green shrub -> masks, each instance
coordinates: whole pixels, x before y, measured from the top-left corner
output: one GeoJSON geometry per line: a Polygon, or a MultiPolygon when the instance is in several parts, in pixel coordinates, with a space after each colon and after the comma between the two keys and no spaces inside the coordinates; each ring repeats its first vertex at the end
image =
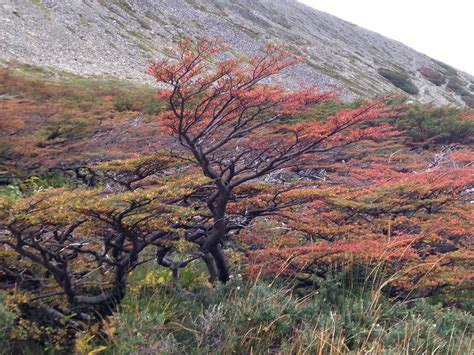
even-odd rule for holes
{"type": "Polygon", "coordinates": [[[11,144],[5,139],[1,137],[0,138],[0,163],[2,160],[9,159],[10,156],[12,152],[13,145],[11,144]]]}
{"type": "Polygon", "coordinates": [[[457,76],[458,74],[456,70],[452,67],[442,62],[434,60],[436,61],[434,61],[439,67],[441,72],[446,75],[449,76],[457,76]]]}
{"type": "Polygon", "coordinates": [[[5,350],[9,348],[10,340],[9,333],[13,328],[18,317],[18,315],[11,309],[5,305],[4,300],[5,302],[5,296],[0,292],[0,344],[1,348],[0,353],[9,353],[5,350]]]}
{"type": "Polygon", "coordinates": [[[412,141],[417,143],[436,144],[469,143],[474,135],[474,120],[462,117],[462,110],[450,107],[442,107],[438,108],[427,105],[411,105],[405,115],[397,120],[397,128],[406,133],[410,137],[412,141]]]}
{"type": "Polygon", "coordinates": [[[152,115],[157,115],[164,111],[163,104],[163,103],[157,99],[153,98],[152,98],[146,102],[143,107],[142,112],[143,114],[152,115]]]}
{"type": "Polygon", "coordinates": [[[192,288],[192,295],[165,286],[160,272],[146,273],[132,282],[131,292],[127,296],[119,313],[115,314],[112,323],[117,331],[107,343],[107,353],[197,353],[265,353],[271,350],[280,353],[370,353],[370,349],[379,349],[378,353],[433,353],[436,349],[440,353],[468,353],[473,344],[469,336],[473,331],[474,317],[468,313],[453,309],[448,309],[422,301],[407,303],[391,301],[385,298],[375,289],[367,289],[361,284],[351,286],[338,277],[322,281],[317,289],[302,296],[297,296],[291,287],[274,281],[234,281],[230,284],[209,288],[202,285],[192,288]],[[141,287],[136,289],[137,282],[141,287]]]}
{"type": "Polygon", "coordinates": [[[112,103],[115,110],[119,112],[129,111],[132,110],[133,106],[133,101],[131,97],[124,94],[119,95],[113,97],[112,103]]]}
{"type": "Polygon", "coordinates": [[[467,96],[470,94],[466,89],[465,85],[459,80],[454,79],[450,79],[448,82],[447,87],[451,90],[457,94],[461,96],[467,96]]]}
{"type": "Polygon", "coordinates": [[[39,135],[49,141],[63,141],[83,138],[92,133],[94,126],[93,121],[89,119],[76,117],[69,113],[58,117],[54,117],[46,121],[44,126],[38,132],[39,135]]]}
{"type": "Polygon", "coordinates": [[[395,86],[412,95],[416,95],[419,93],[419,89],[415,86],[406,73],[398,72],[388,69],[383,68],[379,68],[378,72],[382,76],[389,81],[395,86]]]}

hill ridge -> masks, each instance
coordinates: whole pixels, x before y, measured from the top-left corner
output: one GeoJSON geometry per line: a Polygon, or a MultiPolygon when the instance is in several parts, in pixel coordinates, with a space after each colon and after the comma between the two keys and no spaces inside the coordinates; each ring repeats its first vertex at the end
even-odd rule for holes
{"type": "Polygon", "coordinates": [[[265,41],[278,40],[300,51],[306,61],[280,76],[280,80],[291,85],[302,83],[310,85],[315,84],[324,89],[336,89],[341,91],[343,98],[350,99],[360,95],[372,96],[396,90],[411,93],[419,101],[460,105],[471,104],[474,99],[474,77],[430,58],[396,41],[293,0],[240,0],[231,2],[222,0],[101,0],[97,1],[79,0],[39,0],[25,1],[5,0],[0,7],[0,60],[14,60],[35,65],[51,67],[84,75],[108,75],[139,81],[151,81],[144,72],[148,59],[163,55],[162,49],[181,35],[220,37],[230,44],[233,51],[248,54],[255,52],[265,41]],[[405,81],[411,82],[416,89],[406,91],[405,81]],[[381,76],[381,70],[390,70],[392,74],[381,76]]]}

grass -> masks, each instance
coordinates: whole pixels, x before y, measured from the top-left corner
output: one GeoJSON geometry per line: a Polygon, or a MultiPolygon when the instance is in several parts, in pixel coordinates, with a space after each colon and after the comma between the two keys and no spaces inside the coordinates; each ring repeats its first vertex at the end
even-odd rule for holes
{"type": "MultiPolygon", "coordinates": [[[[280,280],[262,279],[233,280],[230,284],[212,288],[187,282],[188,289],[192,290],[192,296],[178,292],[166,285],[168,277],[165,271],[147,268],[141,270],[134,278],[131,289],[119,312],[109,319],[105,328],[109,336],[103,344],[96,337],[88,343],[88,352],[101,345],[107,354],[136,353],[197,354],[218,353],[227,354],[266,353],[271,352],[299,354],[308,353],[380,353],[389,354],[414,353],[467,354],[472,350],[473,344],[470,335],[474,328],[474,315],[458,310],[448,309],[422,301],[412,303],[394,302],[387,299],[375,288],[368,289],[360,286],[344,284],[335,279],[322,282],[318,289],[298,294],[286,283],[280,280]]],[[[199,269],[194,269],[187,278],[201,277],[199,269]]]]}
{"type": "MultiPolygon", "coordinates": [[[[230,283],[213,287],[204,284],[202,280],[206,277],[201,264],[182,271],[181,282],[186,291],[178,291],[170,286],[170,276],[168,271],[149,263],[135,270],[131,276],[130,289],[118,312],[104,320],[100,331],[96,328],[76,336],[74,353],[136,354],[262,354],[266,353],[311,354],[469,354],[473,348],[474,315],[468,312],[431,303],[427,300],[404,302],[389,300],[380,292],[381,284],[376,282],[358,283],[348,274],[319,281],[317,287],[302,291],[295,291],[291,280],[275,279],[260,276],[249,278],[234,277],[230,283]]],[[[0,328],[14,327],[14,315],[0,308],[0,328]]]]}
{"type": "Polygon", "coordinates": [[[106,95],[111,91],[116,92],[118,88],[129,93],[140,93],[149,94],[154,92],[154,89],[149,86],[144,84],[126,80],[122,80],[114,77],[105,75],[97,76],[83,76],[69,72],[47,67],[41,67],[12,61],[3,63],[2,67],[9,67],[14,68],[8,72],[8,75],[29,81],[39,81],[46,86],[67,87],[82,89],[89,89],[99,91],[106,95]]]}

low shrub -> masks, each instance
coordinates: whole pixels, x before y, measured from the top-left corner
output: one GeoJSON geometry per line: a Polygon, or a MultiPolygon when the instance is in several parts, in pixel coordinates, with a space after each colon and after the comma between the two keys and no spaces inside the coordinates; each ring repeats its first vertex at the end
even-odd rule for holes
{"type": "Polygon", "coordinates": [[[376,349],[381,353],[410,353],[414,349],[419,353],[463,353],[472,347],[472,341],[469,336],[474,326],[474,317],[468,313],[457,310],[447,310],[439,305],[431,305],[423,300],[412,304],[387,300],[376,291],[340,284],[321,283],[319,288],[303,296],[297,296],[291,286],[269,280],[252,281],[248,280],[214,288],[194,288],[192,296],[169,288],[163,284],[154,286],[142,295],[136,290],[128,295],[121,309],[109,322],[113,325],[114,333],[106,342],[106,353],[252,353],[265,353],[271,350],[280,353],[332,353],[367,352],[376,349]],[[336,297],[327,297],[332,293],[336,297]]]}
{"type": "Polygon", "coordinates": [[[10,332],[14,327],[17,318],[17,314],[9,307],[5,303],[5,298],[6,298],[4,294],[0,293],[0,345],[3,350],[8,349],[9,343],[10,341],[9,336],[10,332]]]}
{"type": "Polygon", "coordinates": [[[466,96],[470,95],[466,88],[460,80],[452,79],[451,78],[448,82],[447,87],[448,88],[452,91],[461,96],[466,96]]]}
{"type": "Polygon", "coordinates": [[[452,67],[442,62],[434,60],[436,61],[434,61],[439,67],[441,72],[446,75],[449,76],[457,76],[458,74],[456,70],[452,67]]]}
{"type": "Polygon", "coordinates": [[[5,138],[0,137],[0,162],[4,160],[9,159],[12,152],[13,146],[12,144],[8,142],[5,138]]]}
{"type": "Polygon", "coordinates": [[[405,132],[415,143],[438,144],[469,143],[474,135],[474,120],[465,115],[462,110],[451,107],[441,107],[439,108],[428,105],[420,105],[411,105],[404,116],[399,118],[396,124],[398,129],[405,132]]]}
{"type": "Polygon", "coordinates": [[[117,95],[112,99],[112,103],[115,110],[119,112],[129,111],[133,109],[133,101],[131,97],[127,95],[123,94],[119,95],[117,95]]]}
{"type": "Polygon", "coordinates": [[[68,113],[61,116],[58,116],[48,119],[45,124],[38,132],[39,135],[49,141],[64,141],[83,138],[88,136],[92,132],[95,125],[93,121],[89,119],[76,117],[72,114],[68,113]]]}
{"type": "Polygon", "coordinates": [[[151,97],[144,105],[142,111],[143,114],[152,115],[156,115],[164,111],[163,102],[159,101],[158,99],[152,98],[151,97]]]}
{"type": "Polygon", "coordinates": [[[415,86],[406,73],[398,72],[388,69],[383,68],[379,68],[378,73],[390,82],[395,86],[408,93],[412,95],[416,95],[419,93],[419,89],[415,86]]]}
{"type": "Polygon", "coordinates": [[[474,108],[474,95],[471,94],[467,95],[461,96],[466,105],[471,108],[474,108]]]}
{"type": "Polygon", "coordinates": [[[438,86],[445,85],[446,81],[445,77],[440,73],[433,69],[425,66],[421,66],[418,70],[422,75],[425,78],[432,83],[438,86]]]}

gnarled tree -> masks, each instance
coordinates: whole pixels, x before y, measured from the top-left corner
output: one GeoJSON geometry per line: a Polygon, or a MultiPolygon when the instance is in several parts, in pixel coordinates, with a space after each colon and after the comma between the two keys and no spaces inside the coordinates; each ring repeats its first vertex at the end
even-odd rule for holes
{"type": "MultiPolygon", "coordinates": [[[[157,117],[161,123],[191,157],[186,159],[199,166],[205,176],[212,180],[212,189],[207,197],[206,202],[212,218],[195,236],[206,256],[211,276],[217,271],[219,280],[226,282],[229,278],[229,271],[221,246],[227,234],[237,225],[228,214],[228,203],[236,198],[234,192],[236,188],[251,181],[264,178],[277,171],[303,165],[315,155],[324,154],[360,140],[378,136],[386,130],[386,126],[372,124],[374,120],[392,115],[380,101],[370,101],[355,109],[347,109],[323,120],[308,120],[303,123],[292,123],[291,118],[300,113],[317,109],[317,104],[333,99],[334,93],[318,91],[315,87],[290,91],[279,85],[268,83],[268,79],[298,62],[293,53],[277,46],[267,45],[257,54],[250,57],[229,58],[225,45],[216,40],[203,39],[194,41],[188,39],[178,42],[177,48],[168,50],[170,59],[164,59],[151,64],[148,71],[163,88],[159,90],[159,97],[167,102],[168,110],[157,117]]],[[[268,213],[268,209],[261,209],[243,217],[253,218],[261,214],[268,213]]],[[[271,210],[279,207],[272,203],[271,210]]]]}

